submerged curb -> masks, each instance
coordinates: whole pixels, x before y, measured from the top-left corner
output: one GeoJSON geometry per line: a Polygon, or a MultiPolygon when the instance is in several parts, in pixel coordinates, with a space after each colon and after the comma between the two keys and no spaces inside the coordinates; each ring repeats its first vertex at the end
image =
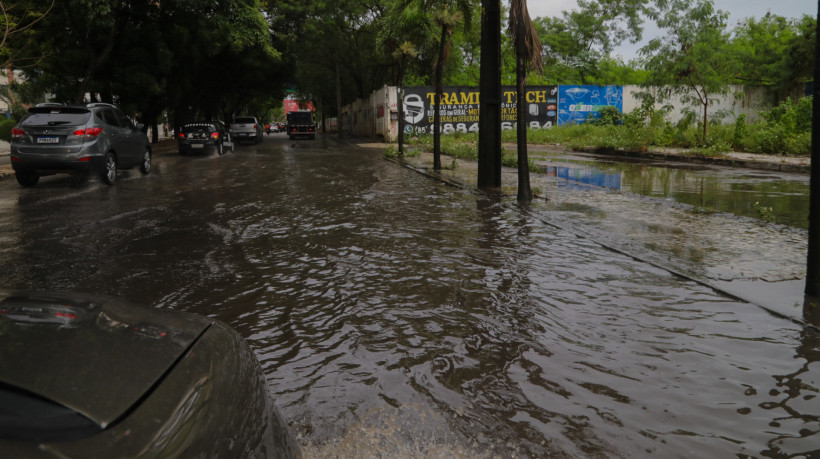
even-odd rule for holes
{"type": "MultiPolygon", "coordinates": [[[[785,308],[781,305],[768,304],[766,299],[757,298],[752,294],[744,294],[745,287],[731,284],[735,281],[741,284],[748,282],[756,283],[766,289],[779,283],[761,279],[751,280],[738,277],[733,280],[715,280],[702,276],[674,263],[665,263],[664,260],[669,260],[671,255],[665,252],[637,253],[630,244],[611,243],[596,236],[595,232],[586,227],[584,222],[575,222],[549,218],[526,206],[510,201],[507,205],[513,205],[529,216],[543,223],[591,241],[609,250],[666,271],[673,275],[698,284],[718,292],[728,298],[757,306],[776,316],[804,326],[808,326],[820,330],[803,317],[800,310],[785,308]]],[[[486,192],[466,183],[458,174],[449,173],[446,169],[434,172],[423,159],[388,157],[384,159],[443,183],[477,194],[488,196],[494,194],[510,199],[515,199],[515,188],[507,188],[486,192]]],[[[787,172],[803,172],[803,167],[795,167],[795,170],[771,169],[787,172]]],[[[459,168],[472,167],[475,161],[459,160],[471,165],[461,164],[459,168]]],[[[448,156],[442,154],[443,160],[448,156]]],[[[742,167],[735,163],[735,167],[742,167]]],[[[791,282],[787,280],[784,284],[791,282]]]]}

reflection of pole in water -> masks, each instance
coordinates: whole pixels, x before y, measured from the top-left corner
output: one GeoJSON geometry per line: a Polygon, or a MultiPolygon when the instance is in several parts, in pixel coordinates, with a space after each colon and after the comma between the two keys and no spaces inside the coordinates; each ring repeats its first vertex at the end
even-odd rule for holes
{"type": "MultiPolygon", "coordinates": [[[[813,327],[805,327],[801,332],[798,346],[794,357],[795,361],[804,361],[800,367],[786,375],[773,375],[777,384],[768,393],[769,397],[778,399],[757,404],[759,407],[772,413],[773,418],[769,426],[776,427],[795,422],[808,426],[818,421],[818,416],[810,411],[811,404],[805,403],[817,394],[817,387],[813,384],[814,376],[811,366],[820,361],[820,336],[813,327]]],[[[773,453],[772,457],[785,453],[783,446],[791,444],[791,449],[809,448],[803,451],[794,451],[787,457],[813,457],[817,450],[810,444],[802,443],[794,435],[784,433],[778,434],[773,432],[774,437],[768,443],[770,449],[761,453],[773,453]]],[[[806,429],[801,431],[802,439],[818,433],[806,429]]]]}

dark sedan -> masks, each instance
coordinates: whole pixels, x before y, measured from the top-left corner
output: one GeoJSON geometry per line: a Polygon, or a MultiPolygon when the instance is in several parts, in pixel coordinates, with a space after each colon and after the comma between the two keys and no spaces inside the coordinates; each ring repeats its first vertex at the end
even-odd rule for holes
{"type": "Polygon", "coordinates": [[[209,122],[193,123],[187,124],[181,127],[177,135],[179,154],[184,155],[195,153],[210,153],[214,152],[221,156],[226,150],[233,152],[234,148],[230,132],[226,126],[219,122],[209,122]]]}
{"type": "Polygon", "coordinates": [[[107,297],[57,293],[13,293],[0,291],[0,457],[300,457],[300,452],[272,403],[257,359],[243,339],[222,322],[203,317],[169,310],[141,307],[107,297]]]}

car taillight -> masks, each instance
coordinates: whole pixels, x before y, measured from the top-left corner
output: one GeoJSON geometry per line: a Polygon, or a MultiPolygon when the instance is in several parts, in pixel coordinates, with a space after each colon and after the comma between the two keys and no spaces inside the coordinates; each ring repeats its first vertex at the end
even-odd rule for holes
{"type": "Polygon", "coordinates": [[[258,129],[258,125],[254,124],[254,128],[255,130],[258,129]]]}
{"type": "Polygon", "coordinates": [[[82,162],[90,162],[91,158],[92,157],[87,156],[86,157],[82,157],[77,160],[77,161],[82,162]]]}
{"type": "Polygon", "coordinates": [[[81,137],[88,139],[97,137],[98,135],[102,133],[103,129],[99,127],[90,128],[73,131],[73,135],[81,137]]]}
{"type": "Polygon", "coordinates": [[[16,128],[12,128],[11,133],[12,140],[13,139],[19,139],[23,137],[25,133],[22,129],[16,128]]]}
{"type": "Polygon", "coordinates": [[[185,133],[180,132],[180,133],[177,134],[177,137],[180,139],[185,139],[186,137],[185,133]]]}
{"type": "Polygon", "coordinates": [[[215,140],[219,139],[220,135],[220,133],[218,132],[213,132],[210,134],[210,138],[215,140]]]}

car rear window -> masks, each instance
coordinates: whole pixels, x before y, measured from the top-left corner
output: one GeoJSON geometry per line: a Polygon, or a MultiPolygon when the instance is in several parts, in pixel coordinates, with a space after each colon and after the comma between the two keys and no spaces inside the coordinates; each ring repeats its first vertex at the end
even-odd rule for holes
{"type": "Polygon", "coordinates": [[[209,132],[214,129],[211,125],[205,124],[194,124],[190,125],[186,125],[182,127],[182,132],[209,132]]]}
{"type": "Polygon", "coordinates": [[[255,123],[255,119],[251,117],[239,117],[234,119],[234,123],[255,123]]]}
{"type": "Polygon", "coordinates": [[[60,125],[82,125],[87,123],[91,115],[91,111],[83,108],[69,107],[35,107],[28,110],[29,114],[24,117],[20,124],[24,126],[40,126],[47,125],[51,126],[60,125]]]}

